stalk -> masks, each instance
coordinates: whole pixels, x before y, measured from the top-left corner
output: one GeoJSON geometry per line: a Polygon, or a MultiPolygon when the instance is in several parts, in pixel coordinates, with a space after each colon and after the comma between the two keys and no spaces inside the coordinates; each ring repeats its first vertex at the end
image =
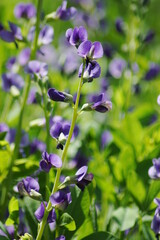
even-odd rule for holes
{"type": "MultiPolygon", "coordinates": [[[[78,108],[81,91],[81,90],[83,83],[83,76],[85,68],[85,59],[83,59],[83,68],[80,81],[79,84],[77,92],[77,96],[76,101],[73,112],[72,120],[70,129],[67,141],[66,142],[62,155],[62,163],[64,163],[67,153],[70,143],[71,139],[74,129],[78,114],[78,108]]],[[[47,218],[49,214],[50,208],[51,210],[52,205],[50,201],[50,199],[45,210],[44,216],[41,223],[40,223],[38,231],[36,240],[41,240],[44,230],[47,220],[47,218]]],[[[57,191],[60,177],[62,169],[63,168],[58,168],[57,171],[54,185],[52,190],[51,195],[57,191]]]]}

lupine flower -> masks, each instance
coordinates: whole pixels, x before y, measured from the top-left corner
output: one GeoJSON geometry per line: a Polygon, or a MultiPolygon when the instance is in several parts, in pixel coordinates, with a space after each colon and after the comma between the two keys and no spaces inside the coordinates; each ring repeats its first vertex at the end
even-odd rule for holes
{"type": "Polygon", "coordinates": [[[149,168],[148,175],[149,173],[150,178],[155,179],[160,179],[160,158],[156,159],[154,159],[152,160],[153,164],[153,166],[149,168]]]}
{"type": "Polygon", "coordinates": [[[40,188],[38,183],[34,178],[30,177],[26,177],[26,178],[22,180],[22,181],[18,183],[17,188],[18,186],[18,190],[20,194],[26,196],[30,196],[32,198],[37,199],[37,200],[41,198],[41,194],[39,192],[39,188],[40,188]]]}
{"type": "Polygon", "coordinates": [[[69,43],[74,46],[78,47],[80,44],[81,43],[87,40],[88,36],[86,29],[82,26],[78,27],[80,28],[76,27],[73,29],[71,29],[71,28],[66,31],[66,37],[69,43]]]}
{"type": "Polygon", "coordinates": [[[9,131],[9,127],[4,123],[0,123],[0,133],[7,132],[9,131]]]}
{"type": "Polygon", "coordinates": [[[22,77],[20,75],[13,73],[5,73],[7,74],[3,74],[2,77],[2,86],[3,90],[7,92],[10,91],[11,87],[14,86],[19,89],[22,89],[24,85],[24,81],[22,77]]]}
{"type": "Polygon", "coordinates": [[[114,50],[112,46],[110,45],[112,44],[106,43],[103,45],[104,53],[104,55],[108,58],[112,58],[113,54],[114,54],[114,50]]]}
{"type": "Polygon", "coordinates": [[[106,95],[103,93],[99,94],[101,95],[97,95],[93,96],[93,100],[92,101],[94,102],[90,103],[87,103],[83,105],[81,110],[84,111],[91,111],[93,110],[103,113],[112,109],[112,102],[111,102],[106,99],[106,95]]]}
{"type": "Polygon", "coordinates": [[[122,59],[120,58],[116,58],[112,60],[109,65],[109,72],[113,77],[117,79],[121,78],[123,72],[126,66],[126,62],[122,59]]]}
{"type": "Polygon", "coordinates": [[[52,27],[48,25],[47,25],[45,26],[44,26],[41,30],[39,34],[38,41],[39,45],[46,45],[50,44],[53,40],[54,35],[54,31],[52,27]]]}
{"type": "MultiPolygon", "coordinates": [[[[70,128],[70,124],[69,122],[62,119],[61,121],[56,121],[52,126],[50,130],[50,134],[52,137],[52,138],[56,139],[58,143],[57,148],[58,149],[63,149],[63,145],[64,145],[68,136],[70,128]]],[[[72,136],[72,140],[77,136],[79,132],[79,128],[76,126],[75,125],[74,131],[72,136]]]]}
{"type": "Polygon", "coordinates": [[[67,8],[67,1],[63,1],[61,6],[57,8],[59,9],[55,10],[57,11],[52,13],[48,15],[47,14],[47,19],[51,19],[49,18],[56,19],[60,19],[65,21],[69,20],[74,17],[77,12],[76,8],[73,7],[67,8]]]}
{"type": "Polygon", "coordinates": [[[17,61],[16,57],[12,57],[10,58],[9,58],[6,64],[6,68],[11,72],[15,72],[16,73],[18,69],[17,66],[17,61]]]}
{"type": "Polygon", "coordinates": [[[9,22],[9,26],[11,31],[5,30],[3,27],[0,31],[0,37],[3,41],[7,42],[11,43],[9,42],[14,42],[16,40],[22,40],[23,38],[21,33],[21,29],[18,27],[13,23],[9,22]]]}
{"type": "Polygon", "coordinates": [[[25,18],[30,19],[36,16],[36,9],[34,5],[30,3],[20,3],[16,5],[14,9],[14,14],[16,18],[25,18]]]}
{"type": "MultiPolygon", "coordinates": [[[[99,77],[101,73],[101,69],[99,64],[95,61],[89,62],[87,60],[84,72],[83,77],[84,82],[89,81],[87,82],[92,82],[94,78],[98,78],[99,77]]],[[[79,74],[78,72],[79,77],[81,77],[83,66],[83,65],[82,63],[79,69],[79,74]]]]}
{"type": "Polygon", "coordinates": [[[108,131],[104,131],[101,136],[101,146],[103,150],[108,144],[109,143],[111,142],[112,138],[112,136],[110,132],[108,131]]]}
{"type": "Polygon", "coordinates": [[[72,201],[71,197],[71,193],[66,189],[62,189],[64,190],[60,190],[51,195],[50,200],[52,204],[52,206],[59,209],[63,211],[63,210],[67,208],[67,207],[72,201]]]}
{"type": "Polygon", "coordinates": [[[154,201],[158,206],[155,212],[155,214],[153,220],[151,224],[151,229],[156,233],[154,234],[159,235],[160,233],[160,199],[156,198],[155,197],[154,201]]]}
{"type": "Polygon", "coordinates": [[[62,235],[58,237],[54,240],[65,240],[66,239],[64,235],[62,235]]]}
{"type": "Polygon", "coordinates": [[[54,154],[48,154],[47,152],[43,152],[42,155],[42,160],[40,162],[40,168],[46,172],[50,172],[48,171],[53,167],[59,168],[62,167],[62,161],[60,157],[58,155],[54,154]]]}
{"type": "Polygon", "coordinates": [[[52,88],[51,87],[48,91],[48,96],[49,96],[51,100],[61,102],[73,102],[73,96],[64,92],[57,91],[56,89],[52,88]]]}
{"type": "Polygon", "coordinates": [[[117,18],[115,23],[116,29],[120,34],[124,34],[124,23],[122,18],[117,18]]]}
{"type": "Polygon", "coordinates": [[[160,72],[160,66],[156,64],[152,63],[149,68],[149,69],[146,74],[144,78],[145,80],[149,81],[157,77],[160,72]]]}
{"type": "Polygon", "coordinates": [[[89,184],[90,184],[93,179],[93,175],[94,174],[90,173],[87,174],[88,167],[86,166],[81,167],[78,171],[77,171],[75,175],[76,177],[77,182],[76,185],[83,191],[85,187],[89,184]]]}
{"type": "Polygon", "coordinates": [[[45,77],[48,73],[48,65],[46,63],[40,62],[36,60],[31,61],[29,62],[27,67],[26,69],[28,73],[37,75],[37,77],[42,78],[40,77],[45,77]]]}
{"type": "Polygon", "coordinates": [[[31,52],[30,48],[25,48],[19,53],[18,60],[18,61],[21,66],[25,66],[29,60],[30,58],[30,54],[31,52]]]}
{"type": "Polygon", "coordinates": [[[92,60],[100,58],[103,56],[103,50],[102,46],[100,42],[96,42],[92,43],[92,42],[87,40],[87,41],[82,42],[79,46],[78,49],[78,55],[84,58],[92,59],[92,60]]]}
{"type": "Polygon", "coordinates": [[[143,41],[143,42],[148,43],[150,43],[153,39],[155,35],[155,32],[153,30],[149,30],[146,35],[143,41]]]}
{"type": "Polygon", "coordinates": [[[44,142],[37,140],[39,139],[34,139],[30,144],[30,154],[32,154],[36,152],[36,151],[43,152],[44,152],[46,148],[46,144],[44,142]]]}
{"type": "MultiPolygon", "coordinates": [[[[42,202],[39,207],[35,212],[34,214],[36,218],[40,223],[43,218],[45,210],[44,203],[46,207],[47,206],[47,202],[42,203],[44,202],[42,202]]],[[[56,221],[56,214],[54,209],[52,209],[49,213],[47,220],[48,223],[51,223],[56,221]]]]}

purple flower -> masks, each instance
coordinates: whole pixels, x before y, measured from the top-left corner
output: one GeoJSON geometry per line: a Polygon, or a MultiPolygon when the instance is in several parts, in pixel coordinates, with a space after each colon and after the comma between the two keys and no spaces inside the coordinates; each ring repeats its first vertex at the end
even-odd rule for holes
{"type": "Polygon", "coordinates": [[[39,190],[40,188],[38,183],[34,178],[30,177],[28,177],[24,178],[21,182],[19,182],[17,186],[18,188],[18,190],[20,194],[25,196],[29,196],[34,199],[38,199],[37,200],[41,199],[41,193],[40,195],[39,190]]]}
{"type": "Polygon", "coordinates": [[[36,16],[36,9],[34,5],[30,3],[20,3],[16,5],[14,9],[14,14],[16,18],[25,18],[29,19],[32,18],[36,16]]]}
{"type": "Polygon", "coordinates": [[[112,60],[109,65],[109,71],[112,76],[117,79],[121,78],[123,72],[126,66],[126,62],[122,59],[118,58],[116,58],[112,60]]]}
{"type": "MultiPolygon", "coordinates": [[[[52,126],[50,130],[50,134],[52,137],[52,138],[56,139],[58,143],[57,148],[59,149],[63,149],[63,145],[64,145],[68,136],[70,128],[70,124],[69,122],[62,119],[59,121],[55,121],[52,126]]],[[[75,125],[74,131],[72,136],[72,140],[77,136],[79,132],[79,128],[76,126],[75,125]]]]}
{"type": "Polygon", "coordinates": [[[104,131],[101,136],[101,146],[103,150],[108,144],[109,143],[111,142],[112,138],[112,136],[110,132],[108,131],[104,131]]]}
{"type": "MultiPolygon", "coordinates": [[[[42,202],[39,207],[35,212],[34,214],[37,220],[40,222],[43,218],[45,210],[45,207],[46,205],[47,207],[47,202],[42,203],[44,202],[42,202]],[[43,205],[45,204],[45,206],[43,205]]],[[[51,223],[56,221],[56,214],[54,209],[52,209],[49,213],[47,220],[48,223],[51,223]]]]}
{"type": "Polygon", "coordinates": [[[81,167],[78,171],[77,171],[75,175],[76,177],[77,182],[76,185],[83,191],[85,187],[89,184],[90,184],[93,179],[93,174],[91,173],[87,174],[88,167],[86,166],[81,167]]]}
{"type": "Polygon", "coordinates": [[[48,65],[46,63],[40,62],[36,60],[32,60],[34,61],[30,61],[28,64],[27,69],[26,69],[28,73],[37,75],[37,77],[41,78],[45,77],[48,73],[48,65]]]}
{"type": "Polygon", "coordinates": [[[78,47],[80,44],[81,43],[87,40],[88,36],[86,29],[82,26],[78,27],[80,28],[76,27],[73,29],[71,29],[71,28],[66,31],[66,37],[69,43],[74,46],[78,47]]]}
{"type": "Polygon", "coordinates": [[[105,94],[103,93],[99,95],[98,95],[91,107],[91,109],[99,112],[103,113],[112,109],[112,103],[110,101],[106,100],[105,94]]]}
{"type": "Polygon", "coordinates": [[[149,168],[148,175],[149,173],[150,178],[155,179],[160,179],[160,158],[156,159],[154,159],[152,160],[153,164],[153,166],[149,168]]]}
{"type": "Polygon", "coordinates": [[[62,166],[62,161],[60,157],[58,155],[54,154],[48,154],[47,152],[43,152],[42,155],[42,160],[40,162],[40,168],[46,172],[48,173],[52,167],[61,168],[62,166]]]}
{"type": "Polygon", "coordinates": [[[61,102],[73,102],[73,96],[64,92],[57,91],[56,89],[52,88],[51,87],[48,91],[48,96],[49,96],[51,100],[61,102]]]}
{"type": "Polygon", "coordinates": [[[44,152],[46,148],[46,144],[44,142],[37,140],[39,139],[34,139],[30,145],[30,154],[32,154],[36,152],[36,151],[43,152],[44,152]]]}
{"type": "Polygon", "coordinates": [[[152,63],[149,68],[149,69],[146,74],[144,78],[145,80],[149,81],[157,77],[160,71],[160,66],[156,64],[152,63]]]}
{"type": "Polygon", "coordinates": [[[62,235],[58,237],[54,240],[65,240],[66,239],[64,235],[62,235]]]}
{"type": "Polygon", "coordinates": [[[24,85],[24,81],[23,79],[20,75],[13,73],[5,73],[7,74],[3,74],[2,77],[2,87],[4,91],[9,92],[11,87],[14,86],[19,89],[22,89],[24,85]]]}
{"type": "Polygon", "coordinates": [[[21,29],[14,24],[15,23],[9,22],[9,26],[11,30],[11,31],[13,34],[14,38],[18,40],[22,40],[23,39],[21,31],[21,29]]]}
{"type": "Polygon", "coordinates": [[[71,197],[71,193],[67,191],[69,190],[65,189],[62,189],[64,190],[60,190],[51,195],[50,200],[52,204],[52,206],[59,209],[63,211],[63,210],[67,208],[67,207],[72,201],[71,197]]]}
{"type": "Polygon", "coordinates": [[[18,57],[18,61],[21,66],[25,66],[29,60],[30,59],[30,55],[31,51],[30,48],[24,48],[20,53],[18,57]]]}
{"type": "Polygon", "coordinates": [[[82,42],[79,46],[78,49],[78,55],[84,58],[93,59],[93,60],[96,59],[101,58],[103,55],[103,48],[100,42],[96,42],[92,43],[92,42],[87,40],[87,41],[82,42]]]}
{"type": "Polygon", "coordinates": [[[115,23],[116,29],[120,34],[124,34],[124,23],[122,18],[117,18],[115,23]]]}
{"type": "Polygon", "coordinates": [[[48,25],[44,26],[41,30],[39,34],[38,40],[38,44],[41,45],[46,45],[50,44],[53,40],[54,35],[54,31],[52,27],[48,25]]]}
{"type": "MultiPolygon", "coordinates": [[[[101,73],[101,69],[99,64],[95,61],[89,62],[87,60],[84,72],[83,77],[84,82],[92,82],[93,80],[93,78],[97,78],[99,77],[101,73]]],[[[79,74],[78,72],[79,77],[81,77],[83,66],[83,65],[82,63],[79,69],[79,74]]]]}
{"type": "Polygon", "coordinates": [[[21,41],[23,38],[21,33],[21,29],[18,27],[13,23],[9,22],[9,26],[11,31],[5,30],[3,27],[0,31],[0,38],[4,41],[9,42],[13,42],[16,40],[14,39],[19,40],[21,41]]]}
{"type": "Polygon", "coordinates": [[[155,212],[155,214],[153,220],[151,224],[151,229],[156,233],[154,234],[159,235],[160,233],[160,199],[156,198],[155,197],[154,201],[158,206],[155,212]]]}
{"type": "Polygon", "coordinates": [[[61,6],[57,9],[55,15],[54,13],[54,18],[56,19],[60,19],[66,21],[64,20],[69,20],[74,17],[77,12],[76,8],[73,7],[67,8],[67,1],[63,1],[61,6]]]}
{"type": "Polygon", "coordinates": [[[9,127],[4,123],[0,123],[0,133],[7,132],[9,131],[9,127]]]}
{"type": "Polygon", "coordinates": [[[6,64],[6,68],[10,71],[12,72],[16,72],[17,68],[16,65],[17,61],[16,57],[12,57],[10,58],[9,58],[6,64]]]}
{"type": "Polygon", "coordinates": [[[149,30],[146,35],[143,41],[143,42],[148,43],[150,43],[153,39],[155,36],[155,32],[151,30],[149,30]]]}

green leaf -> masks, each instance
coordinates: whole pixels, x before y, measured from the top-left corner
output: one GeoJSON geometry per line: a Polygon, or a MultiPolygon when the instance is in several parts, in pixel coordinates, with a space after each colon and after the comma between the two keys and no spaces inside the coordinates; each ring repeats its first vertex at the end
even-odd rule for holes
{"type": "Polygon", "coordinates": [[[138,217],[138,209],[136,208],[130,209],[132,208],[125,208],[121,207],[119,208],[113,212],[112,216],[119,226],[119,229],[122,231],[124,231],[128,229],[133,227],[134,226],[136,221],[138,217]]]}
{"type": "Polygon", "coordinates": [[[61,216],[60,223],[61,221],[60,226],[64,226],[70,231],[74,231],[76,229],[76,225],[74,219],[67,213],[65,213],[61,216]]]}
{"type": "Polygon", "coordinates": [[[148,209],[153,200],[160,191],[160,181],[152,181],[148,191],[147,194],[144,204],[144,208],[145,210],[148,209]]]}
{"type": "Polygon", "coordinates": [[[127,188],[133,198],[136,203],[140,208],[141,209],[144,207],[142,206],[144,201],[146,197],[146,192],[145,187],[143,183],[138,176],[134,171],[132,171],[128,174],[127,181],[127,188]]]}
{"type": "Polygon", "coordinates": [[[96,232],[98,233],[94,233],[87,236],[80,240],[109,240],[114,239],[112,240],[117,239],[119,239],[110,234],[106,232],[96,232]]]}
{"type": "Polygon", "coordinates": [[[7,220],[6,221],[6,225],[18,224],[19,222],[19,205],[18,200],[14,197],[12,197],[9,203],[8,209],[9,211],[9,216],[7,220]]]}

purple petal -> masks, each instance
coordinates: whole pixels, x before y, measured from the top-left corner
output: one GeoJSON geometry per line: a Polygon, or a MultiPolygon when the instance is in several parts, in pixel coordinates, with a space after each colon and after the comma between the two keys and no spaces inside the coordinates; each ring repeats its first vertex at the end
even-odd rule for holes
{"type": "Polygon", "coordinates": [[[87,40],[88,36],[87,30],[82,26],[80,26],[79,29],[79,38],[81,42],[83,42],[87,40]]]}
{"type": "Polygon", "coordinates": [[[50,132],[50,134],[52,137],[57,139],[62,131],[62,123],[58,122],[57,122],[51,127],[50,132]]]}
{"type": "Polygon", "coordinates": [[[35,212],[34,214],[37,220],[40,221],[41,221],[44,215],[45,208],[43,202],[42,202],[39,207],[35,212]]]}
{"type": "Polygon", "coordinates": [[[70,38],[73,32],[73,30],[74,29],[70,28],[66,31],[66,34],[65,35],[69,43],[70,39],[70,38]]]}
{"type": "Polygon", "coordinates": [[[9,22],[9,24],[10,28],[13,33],[14,37],[19,40],[22,40],[23,39],[22,35],[21,30],[18,26],[17,28],[17,25],[13,24],[15,23],[9,22]]]}
{"type": "Polygon", "coordinates": [[[0,37],[3,41],[7,42],[11,43],[9,42],[14,42],[15,40],[13,33],[9,31],[3,30],[1,31],[0,32],[0,37]]]}
{"type": "Polygon", "coordinates": [[[60,92],[53,88],[51,88],[48,90],[48,94],[51,100],[56,101],[64,102],[65,98],[66,98],[62,92],[60,92]]]}
{"type": "Polygon", "coordinates": [[[103,55],[103,48],[100,42],[94,42],[92,46],[94,47],[93,55],[93,59],[97,59],[102,57],[103,55]]]}
{"type": "Polygon", "coordinates": [[[40,45],[41,44],[46,45],[51,43],[53,41],[54,33],[53,28],[51,26],[47,25],[45,26],[44,26],[42,30],[40,32],[38,41],[40,45]]]}
{"type": "Polygon", "coordinates": [[[20,53],[18,57],[18,61],[21,66],[25,66],[27,62],[28,62],[30,58],[30,54],[31,52],[30,48],[26,48],[24,49],[20,52],[20,53]]]}
{"type": "Polygon", "coordinates": [[[49,156],[49,160],[52,165],[53,166],[57,168],[61,168],[62,166],[62,161],[60,157],[58,155],[54,154],[50,154],[49,156]]]}
{"type": "Polygon", "coordinates": [[[84,57],[85,57],[89,54],[90,48],[91,50],[92,45],[91,41],[86,41],[84,42],[83,42],[79,45],[78,50],[77,52],[79,56],[84,57]]]}
{"type": "Polygon", "coordinates": [[[54,240],[65,240],[66,239],[64,235],[62,235],[58,237],[54,240]]]}
{"type": "Polygon", "coordinates": [[[78,171],[77,171],[75,175],[77,176],[77,180],[80,181],[81,181],[86,174],[88,169],[88,167],[86,166],[81,167],[78,171]]]}
{"type": "Polygon", "coordinates": [[[52,166],[51,164],[44,160],[41,160],[40,163],[40,168],[44,171],[48,173],[50,170],[52,166]]]}

